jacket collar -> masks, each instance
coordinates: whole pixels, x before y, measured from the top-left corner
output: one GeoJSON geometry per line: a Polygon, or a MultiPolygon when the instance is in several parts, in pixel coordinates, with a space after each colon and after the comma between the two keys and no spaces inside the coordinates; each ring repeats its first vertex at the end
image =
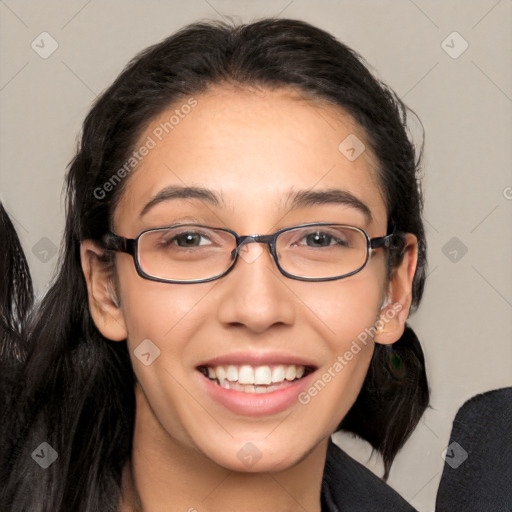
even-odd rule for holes
{"type": "Polygon", "coordinates": [[[381,479],[342,450],[330,438],[328,446],[321,491],[321,512],[418,512],[407,503],[402,497],[381,479]]]}

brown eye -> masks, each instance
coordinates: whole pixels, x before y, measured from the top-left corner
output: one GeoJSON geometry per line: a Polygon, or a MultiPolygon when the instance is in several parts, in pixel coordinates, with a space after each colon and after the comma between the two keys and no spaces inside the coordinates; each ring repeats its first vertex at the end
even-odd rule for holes
{"type": "Polygon", "coordinates": [[[202,234],[191,232],[183,233],[174,237],[171,241],[175,241],[178,246],[183,247],[195,247],[202,244],[201,243],[202,234]]]}
{"type": "Polygon", "coordinates": [[[305,237],[308,246],[317,247],[325,247],[330,246],[333,242],[336,243],[339,241],[335,240],[332,236],[323,232],[316,232],[311,234],[310,234],[305,237]]]}

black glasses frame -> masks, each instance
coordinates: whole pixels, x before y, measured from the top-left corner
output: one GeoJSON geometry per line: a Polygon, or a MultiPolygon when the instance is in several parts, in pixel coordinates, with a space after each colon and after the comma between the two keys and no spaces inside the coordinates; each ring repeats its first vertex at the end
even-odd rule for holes
{"type": "Polygon", "coordinates": [[[209,282],[225,276],[233,269],[238,259],[240,248],[249,243],[262,243],[267,244],[274,261],[281,274],[295,280],[319,282],[337,280],[351,276],[359,272],[366,266],[370,259],[370,255],[373,250],[380,248],[388,248],[394,233],[379,237],[370,238],[368,234],[364,229],[344,224],[326,223],[309,223],[300,225],[284,228],[272,234],[266,235],[240,235],[234,231],[226,228],[216,228],[200,224],[179,224],[158,228],[152,228],[142,231],[137,237],[132,239],[123,237],[111,232],[107,233],[103,239],[104,246],[106,250],[126,253],[132,255],[137,272],[143,278],[157,282],[183,284],[209,282]],[[189,280],[176,280],[156,277],[146,273],[142,268],[140,264],[138,246],[140,237],[146,233],[171,229],[184,226],[205,228],[229,233],[236,238],[236,247],[231,253],[232,262],[224,272],[215,276],[203,279],[189,280]],[[360,232],[365,236],[367,244],[366,258],[363,264],[357,269],[347,274],[325,278],[309,278],[295,275],[289,273],[281,267],[276,249],[276,241],[279,235],[288,231],[300,228],[317,226],[333,226],[350,228],[360,232]]]}

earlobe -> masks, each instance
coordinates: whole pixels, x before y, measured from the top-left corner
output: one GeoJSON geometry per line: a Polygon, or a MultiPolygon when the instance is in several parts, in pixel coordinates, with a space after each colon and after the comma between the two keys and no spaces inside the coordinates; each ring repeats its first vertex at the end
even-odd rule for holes
{"type": "Polygon", "coordinates": [[[104,251],[92,240],[84,240],[81,245],[81,263],[87,286],[90,313],[96,326],[103,336],[114,341],[121,341],[127,338],[127,331],[122,310],[112,285],[111,269],[102,256],[104,251]]]}
{"type": "Polygon", "coordinates": [[[399,340],[405,329],[405,325],[408,318],[412,300],[412,285],[416,269],[418,252],[417,245],[417,238],[410,233],[405,236],[404,256],[400,264],[394,269],[388,284],[388,291],[386,304],[381,310],[379,317],[376,324],[377,330],[374,341],[381,344],[392,344],[399,340]]]}

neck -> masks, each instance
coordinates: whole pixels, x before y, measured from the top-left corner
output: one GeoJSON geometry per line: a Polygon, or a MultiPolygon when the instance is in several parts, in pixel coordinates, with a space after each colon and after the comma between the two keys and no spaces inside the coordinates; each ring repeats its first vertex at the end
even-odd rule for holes
{"type": "Polygon", "coordinates": [[[120,512],[218,512],[229,510],[290,512],[298,509],[320,512],[320,495],[328,438],[321,441],[298,463],[284,471],[257,473],[231,471],[217,464],[195,449],[176,440],[165,431],[154,415],[143,393],[137,385],[136,392],[137,404],[131,461],[124,468],[120,512]]]}

